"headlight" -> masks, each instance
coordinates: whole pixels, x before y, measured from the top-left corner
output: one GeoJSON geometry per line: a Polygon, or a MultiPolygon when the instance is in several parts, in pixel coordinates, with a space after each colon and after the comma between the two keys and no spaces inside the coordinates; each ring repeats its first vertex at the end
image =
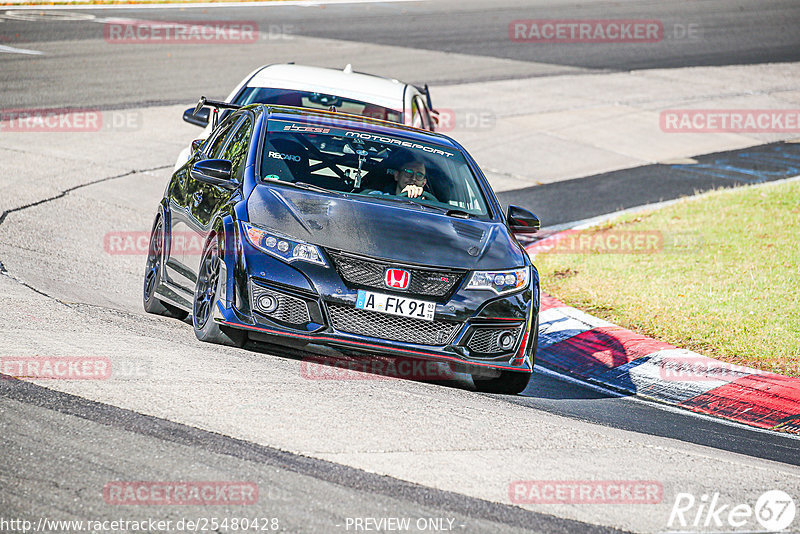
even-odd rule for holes
{"type": "Polygon", "coordinates": [[[465,289],[480,289],[491,290],[498,294],[502,294],[518,290],[525,288],[528,284],[530,276],[530,270],[526,268],[503,271],[474,271],[465,289]]]}
{"type": "Polygon", "coordinates": [[[320,265],[328,266],[317,246],[297,241],[275,234],[273,234],[243,222],[242,224],[248,240],[253,246],[262,251],[288,262],[299,261],[303,261],[320,265]]]}

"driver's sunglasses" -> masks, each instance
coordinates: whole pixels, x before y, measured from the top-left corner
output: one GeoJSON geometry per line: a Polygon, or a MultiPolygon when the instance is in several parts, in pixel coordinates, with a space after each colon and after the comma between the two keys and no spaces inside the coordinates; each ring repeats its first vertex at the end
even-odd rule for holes
{"type": "Polygon", "coordinates": [[[419,171],[415,171],[411,169],[406,168],[401,171],[406,178],[415,180],[416,181],[422,181],[426,179],[426,173],[419,171]]]}

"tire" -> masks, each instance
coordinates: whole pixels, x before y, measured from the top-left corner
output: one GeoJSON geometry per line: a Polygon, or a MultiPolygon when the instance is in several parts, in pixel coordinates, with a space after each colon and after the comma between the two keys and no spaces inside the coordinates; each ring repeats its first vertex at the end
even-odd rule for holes
{"type": "Polygon", "coordinates": [[[164,232],[162,218],[158,217],[151,233],[145,270],[143,288],[143,306],[146,312],[167,317],[183,320],[188,316],[188,312],[168,303],[164,302],[157,298],[155,292],[161,282],[163,269],[163,258],[164,232]]]}
{"type": "Polygon", "coordinates": [[[478,379],[473,376],[473,381],[477,390],[481,392],[489,393],[510,394],[519,394],[527,388],[533,373],[509,371],[501,371],[501,376],[489,379],[478,379]]]}
{"type": "Polygon", "coordinates": [[[220,279],[221,263],[218,240],[214,237],[209,242],[204,250],[196,285],[193,302],[193,321],[194,332],[198,340],[205,342],[238,347],[242,347],[246,340],[246,333],[237,329],[220,327],[213,318],[213,311],[217,304],[220,284],[225,282],[220,279]]]}

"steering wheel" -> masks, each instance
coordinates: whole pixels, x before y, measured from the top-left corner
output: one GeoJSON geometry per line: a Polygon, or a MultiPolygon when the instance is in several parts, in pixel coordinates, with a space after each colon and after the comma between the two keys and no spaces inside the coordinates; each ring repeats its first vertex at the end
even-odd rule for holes
{"type": "MultiPolygon", "coordinates": [[[[418,197],[414,197],[414,199],[420,199],[439,202],[438,201],[438,200],[432,193],[423,190],[422,194],[418,197]]],[[[408,197],[408,192],[406,191],[402,191],[399,196],[408,197]]]]}

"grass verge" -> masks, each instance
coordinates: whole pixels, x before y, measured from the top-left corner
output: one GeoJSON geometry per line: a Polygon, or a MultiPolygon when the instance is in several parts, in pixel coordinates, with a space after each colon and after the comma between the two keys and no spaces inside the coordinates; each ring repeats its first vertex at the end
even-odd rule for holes
{"type": "Polygon", "coordinates": [[[721,190],[688,199],[649,214],[624,217],[598,228],[569,235],[548,252],[535,254],[534,262],[540,272],[543,290],[568,304],[642,334],[725,361],[792,376],[800,376],[800,181],[721,190]]]}

